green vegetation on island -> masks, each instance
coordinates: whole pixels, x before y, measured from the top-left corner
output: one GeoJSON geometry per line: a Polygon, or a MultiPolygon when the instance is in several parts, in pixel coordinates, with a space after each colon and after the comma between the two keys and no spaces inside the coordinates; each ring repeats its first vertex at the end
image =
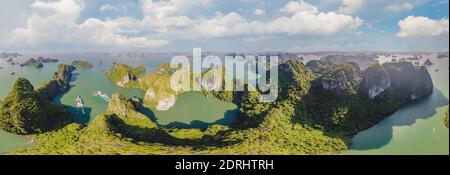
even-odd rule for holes
{"type": "Polygon", "coordinates": [[[79,69],[90,69],[94,66],[92,64],[86,61],[80,60],[76,60],[72,62],[71,65],[79,69]]]}
{"type": "MultiPolygon", "coordinates": [[[[374,125],[402,106],[414,100],[420,99],[430,95],[433,89],[433,85],[429,73],[422,67],[416,67],[409,63],[400,63],[372,64],[367,70],[362,71],[354,64],[331,65],[323,70],[319,74],[314,72],[298,60],[290,60],[279,66],[279,97],[274,103],[259,103],[260,92],[254,91],[213,93],[209,93],[223,100],[232,102],[239,106],[240,113],[236,123],[229,126],[214,125],[204,129],[177,129],[160,126],[138,110],[139,103],[134,100],[130,100],[118,94],[113,95],[106,114],[101,115],[87,125],[71,124],[60,130],[32,136],[37,145],[36,147],[19,149],[12,154],[334,154],[348,149],[353,135],[374,125]],[[415,79],[405,78],[413,75],[415,79]]],[[[115,65],[114,69],[121,71],[108,73],[114,81],[121,81],[121,77],[131,73],[138,78],[130,86],[148,90],[160,78],[150,79],[152,74],[147,75],[149,78],[146,84],[142,78],[144,73],[133,68],[115,65]]],[[[168,75],[168,72],[156,75],[168,75]]]]}
{"type": "Polygon", "coordinates": [[[142,65],[136,68],[123,64],[114,63],[112,69],[106,73],[109,78],[119,86],[122,87],[132,88],[139,87],[139,85],[138,78],[144,74],[145,73],[145,69],[142,65]]]}
{"type": "Polygon", "coordinates": [[[72,77],[72,72],[76,69],[75,67],[70,65],[60,64],[58,68],[57,72],[54,73],[52,80],[46,82],[39,88],[36,91],[47,97],[48,100],[51,100],[57,96],[57,95],[69,90],[70,86],[70,81],[72,77]]]}
{"type": "Polygon", "coordinates": [[[170,84],[171,76],[175,70],[170,68],[169,64],[163,64],[158,66],[158,71],[150,73],[145,73],[145,68],[141,66],[135,68],[127,65],[121,64],[114,64],[111,70],[107,74],[110,79],[116,83],[119,87],[134,88],[140,89],[145,92],[144,103],[143,105],[147,107],[159,110],[167,110],[175,104],[176,100],[176,92],[171,89],[170,84]]]}
{"type": "Polygon", "coordinates": [[[32,134],[46,132],[62,128],[73,121],[69,114],[63,106],[52,104],[51,102],[57,95],[67,91],[70,87],[69,82],[71,78],[71,73],[75,68],[71,66],[61,64],[55,73],[53,79],[45,83],[39,88],[35,90],[31,84],[27,79],[21,78],[17,79],[12,89],[4,101],[0,102],[0,129],[17,134],[32,134]]]}
{"type": "Polygon", "coordinates": [[[70,116],[66,111],[64,107],[55,105],[49,101],[40,93],[35,91],[33,87],[29,81],[23,78],[19,78],[15,83],[13,88],[4,101],[0,102],[0,129],[17,134],[32,134],[46,132],[61,128],[63,127],[72,121],[70,116]]]}
{"type": "Polygon", "coordinates": [[[289,120],[293,113],[291,107],[285,106],[272,110],[265,116],[266,120],[257,128],[238,130],[234,130],[226,126],[216,125],[211,126],[204,130],[196,129],[168,129],[159,127],[145,116],[136,111],[129,101],[119,95],[114,95],[112,101],[108,107],[108,114],[97,116],[95,120],[87,125],[72,124],[58,131],[32,136],[38,146],[30,148],[19,149],[12,154],[331,154],[347,148],[345,143],[340,140],[326,136],[323,132],[310,128],[306,128],[297,124],[292,125],[289,120]]]}

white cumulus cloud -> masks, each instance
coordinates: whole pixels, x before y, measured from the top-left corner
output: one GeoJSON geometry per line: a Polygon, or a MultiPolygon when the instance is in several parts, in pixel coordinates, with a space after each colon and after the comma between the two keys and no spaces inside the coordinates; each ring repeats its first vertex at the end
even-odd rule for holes
{"type": "Polygon", "coordinates": [[[349,32],[354,32],[365,23],[363,20],[359,18],[333,12],[319,12],[316,7],[302,0],[300,1],[291,1],[279,10],[281,11],[289,13],[289,16],[282,16],[269,21],[251,21],[234,12],[225,15],[221,14],[216,15],[213,19],[203,21],[197,24],[193,33],[198,33],[200,37],[215,37],[238,36],[278,35],[276,34],[294,35],[317,36],[327,36],[349,32]]]}
{"type": "Polygon", "coordinates": [[[114,47],[120,46],[135,47],[152,47],[165,45],[168,41],[157,39],[152,39],[146,36],[136,36],[130,37],[122,34],[128,31],[125,26],[135,23],[134,19],[125,17],[112,20],[101,20],[94,18],[88,19],[79,24],[77,22],[81,12],[84,8],[84,3],[80,0],[62,0],[49,2],[36,1],[30,6],[33,10],[31,16],[28,18],[26,27],[17,28],[13,31],[9,42],[13,44],[27,44],[31,45],[50,44],[86,45],[114,47]]]}
{"type": "Polygon", "coordinates": [[[427,17],[423,17],[421,16],[417,17],[413,16],[409,16],[401,21],[400,20],[398,24],[400,28],[400,32],[396,33],[398,37],[428,37],[437,36],[450,33],[449,32],[449,21],[448,17],[447,19],[434,20],[427,17]]]}
{"type": "Polygon", "coordinates": [[[308,3],[303,0],[299,0],[301,1],[291,1],[287,3],[284,7],[280,9],[280,11],[288,13],[293,13],[293,14],[301,12],[306,12],[317,13],[318,11],[317,7],[314,6],[308,3]]]}
{"type": "Polygon", "coordinates": [[[413,9],[414,8],[414,4],[413,4],[409,2],[404,2],[402,3],[397,3],[390,5],[386,7],[387,10],[395,12],[399,12],[403,10],[407,10],[408,11],[413,9]]]}
{"type": "Polygon", "coordinates": [[[342,5],[343,5],[338,11],[339,13],[348,14],[352,14],[356,12],[361,9],[364,3],[364,0],[342,0],[342,5]]]}
{"type": "MultiPolygon", "coordinates": [[[[319,11],[317,7],[302,0],[289,2],[279,9],[284,15],[272,19],[258,20],[248,19],[235,11],[225,14],[218,12],[214,16],[193,18],[188,15],[192,9],[199,7],[203,8],[209,6],[212,0],[139,0],[144,18],[122,17],[111,19],[105,19],[89,18],[83,21],[79,21],[80,14],[84,8],[84,0],[63,0],[47,2],[37,0],[30,6],[32,9],[31,14],[28,18],[26,26],[17,28],[12,32],[10,43],[17,44],[27,44],[33,46],[38,46],[44,44],[54,44],[64,46],[72,46],[121,47],[156,47],[166,45],[169,41],[208,39],[229,37],[253,38],[289,35],[295,35],[311,37],[316,36],[329,36],[344,33],[358,33],[358,29],[365,23],[361,18],[340,13],[319,11]]],[[[253,15],[264,15],[265,11],[261,9],[256,9],[253,15]]],[[[112,9],[112,6],[104,9],[112,9]]]]}

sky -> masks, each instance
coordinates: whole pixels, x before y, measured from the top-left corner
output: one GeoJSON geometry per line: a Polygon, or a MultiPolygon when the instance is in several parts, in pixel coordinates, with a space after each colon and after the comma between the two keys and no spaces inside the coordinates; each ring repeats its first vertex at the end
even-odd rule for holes
{"type": "Polygon", "coordinates": [[[0,51],[108,51],[188,52],[195,48],[201,48],[206,51],[233,52],[280,51],[295,52],[326,51],[449,51],[449,0],[0,0],[0,51]]]}

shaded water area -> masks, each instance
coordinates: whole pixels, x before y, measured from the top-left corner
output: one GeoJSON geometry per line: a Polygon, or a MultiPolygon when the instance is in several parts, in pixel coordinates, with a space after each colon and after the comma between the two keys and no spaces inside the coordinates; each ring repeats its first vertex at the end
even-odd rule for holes
{"type": "MultiPolygon", "coordinates": [[[[61,62],[44,64],[44,68],[38,69],[16,66],[12,66],[3,59],[0,60],[0,66],[4,68],[0,70],[0,78],[1,82],[0,91],[0,99],[4,99],[7,95],[18,77],[23,77],[28,79],[36,88],[46,81],[50,80],[57,69],[57,65],[62,63],[69,64],[74,60],[80,59],[87,60],[95,66],[89,70],[77,69],[74,74],[74,79],[71,83],[71,89],[54,100],[54,103],[65,105],[78,123],[87,123],[93,120],[97,115],[105,113],[108,104],[105,100],[98,96],[94,96],[93,92],[101,91],[110,97],[115,93],[119,93],[129,98],[134,96],[140,98],[144,98],[144,91],[137,89],[129,89],[119,87],[106,76],[105,72],[109,70],[114,62],[127,64],[133,66],[145,65],[147,72],[155,71],[159,64],[168,63],[171,57],[139,58],[118,58],[113,56],[84,54],[58,55],[50,55],[42,54],[45,57],[59,58],[61,62]],[[77,109],[75,99],[80,95],[84,102],[86,108],[84,114],[77,109]]],[[[140,111],[161,125],[166,125],[169,127],[194,128],[203,128],[213,124],[231,124],[235,119],[237,112],[237,106],[231,103],[227,103],[219,100],[213,97],[206,97],[198,92],[188,92],[178,96],[176,105],[167,111],[159,111],[148,109],[140,111]]],[[[0,131],[0,153],[11,151],[17,148],[30,145],[30,139],[26,137],[0,131]]],[[[22,62],[31,57],[36,57],[41,56],[41,54],[35,54],[31,55],[25,55],[24,57],[15,59],[16,62],[22,62]]]]}
{"type": "MultiPolygon", "coordinates": [[[[431,59],[436,65],[429,67],[429,71],[432,76],[435,87],[433,95],[428,98],[409,104],[375,126],[356,135],[353,140],[352,148],[344,154],[449,154],[449,131],[443,124],[442,118],[445,110],[448,105],[449,89],[449,83],[448,58],[445,59],[431,59]]],[[[72,83],[70,91],[57,98],[54,102],[66,105],[78,123],[87,123],[106,110],[107,104],[101,97],[93,96],[92,92],[101,91],[109,96],[115,93],[120,93],[128,97],[138,97],[143,98],[144,92],[137,89],[125,89],[119,87],[105,76],[105,71],[109,70],[113,62],[129,64],[133,66],[144,65],[148,71],[155,71],[158,64],[168,63],[170,57],[157,56],[149,58],[120,58],[113,56],[101,54],[66,54],[62,55],[54,54],[30,54],[15,60],[22,63],[26,58],[41,56],[61,59],[59,63],[52,63],[44,64],[44,69],[23,68],[9,65],[4,59],[0,59],[0,82],[0,99],[4,99],[18,77],[26,77],[36,88],[46,81],[50,80],[60,63],[69,63],[74,60],[81,59],[91,62],[95,67],[90,70],[77,70],[76,79],[72,83]],[[82,97],[86,106],[86,114],[79,113],[76,109],[75,99],[78,95],[82,97]]],[[[202,128],[212,124],[229,124],[234,121],[237,113],[237,106],[233,104],[224,102],[212,97],[204,97],[201,93],[193,92],[179,95],[175,106],[167,111],[156,111],[149,109],[141,111],[158,123],[169,127],[202,128]]],[[[0,130],[0,153],[9,152],[21,147],[32,146],[31,140],[26,137],[5,132],[0,130]]]]}
{"type": "Polygon", "coordinates": [[[433,94],[429,97],[412,103],[405,106],[378,124],[369,129],[358,134],[353,138],[351,149],[345,154],[358,154],[407,155],[426,155],[430,154],[449,155],[449,129],[444,126],[443,117],[448,105],[449,93],[449,58],[443,59],[432,59],[435,65],[427,67],[432,77],[435,88],[433,94]]]}

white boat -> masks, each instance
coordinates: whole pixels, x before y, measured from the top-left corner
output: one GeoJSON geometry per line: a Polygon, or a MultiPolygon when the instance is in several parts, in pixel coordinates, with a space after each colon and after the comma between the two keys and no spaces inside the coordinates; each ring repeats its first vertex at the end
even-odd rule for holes
{"type": "Polygon", "coordinates": [[[111,100],[111,98],[106,95],[108,94],[103,93],[100,91],[95,91],[97,92],[93,92],[94,97],[95,96],[99,96],[104,100],[109,103],[111,100]]]}
{"type": "Polygon", "coordinates": [[[83,113],[81,114],[85,114],[84,108],[85,106],[83,101],[81,97],[82,96],[78,96],[75,101],[78,109],[83,113]]]}

